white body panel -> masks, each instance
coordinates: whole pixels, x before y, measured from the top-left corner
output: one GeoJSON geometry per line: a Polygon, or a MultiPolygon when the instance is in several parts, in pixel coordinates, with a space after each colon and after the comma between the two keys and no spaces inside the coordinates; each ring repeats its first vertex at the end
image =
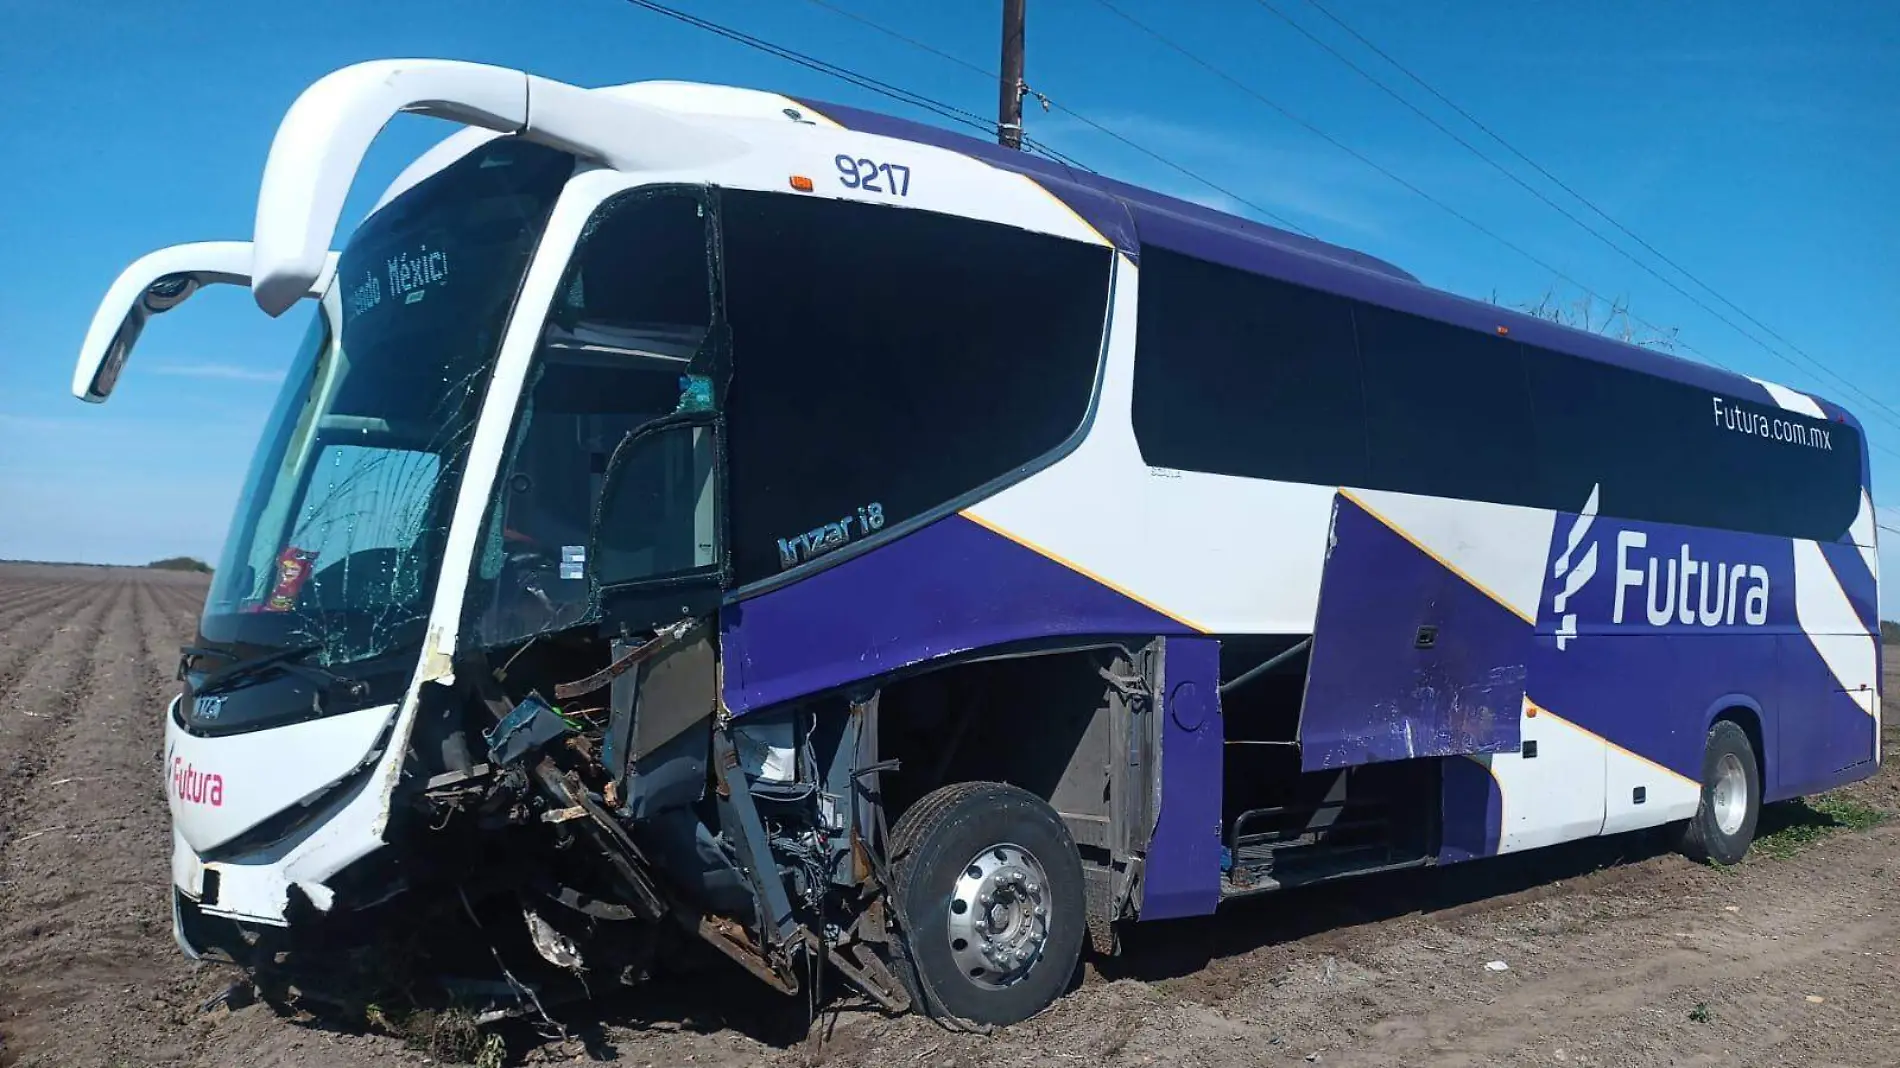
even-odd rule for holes
{"type": "Polygon", "coordinates": [[[1605,788],[1606,816],[1603,833],[1610,834],[1656,826],[1693,817],[1699,805],[1702,791],[1701,783],[1606,742],[1605,788]],[[1646,793],[1641,803],[1635,800],[1635,790],[1640,787],[1646,793]]]}
{"type": "Polygon", "coordinates": [[[1557,714],[1526,702],[1521,725],[1522,740],[1537,743],[1536,757],[1525,758],[1521,752],[1492,754],[1482,759],[1498,784],[1503,802],[1499,853],[1515,852],[1602,834],[1616,834],[1693,817],[1700,800],[1701,786],[1697,782],[1628,751],[1557,714]],[[1636,788],[1644,789],[1644,801],[1634,801],[1636,788]]]}
{"type": "Polygon", "coordinates": [[[1502,802],[1499,853],[1507,853],[1595,835],[1603,828],[1605,808],[1603,790],[1606,747],[1600,738],[1550,714],[1531,715],[1528,703],[1521,722],[1522,740],[1537,743],[1537,756],[1527,760],[1519,753],[1489,754],[1488,766],[1499,787],[1502,802]]]}
{"type": "Polygon", "coordinates": [[[387,793],[373,789],[329,797],[330,788],[372,763],[399,769],[402,753],[382,748],[396,707],[384,705],[269,730],[215,738],[194,737],[178,726],[175,705],[166,722],[167,796],[174,819],[173,883],[190,898],[200,897],[207,867],[220,873],[218,901],[207,912],[268,923],[282,923],[288,887],[296,883],[318,907],[327,907],[331,898],[322,882],[379,844],[362,832],[369,826],[381,827],[387,793]],[[201,855],[279,813],[313,801],[321,807],[309,834],[250,853],[205,863],[201,855]],[[217,776],[218,796],[214,805],[206,776],[217,776]]]}
{"type": "Polygon", "coordinates": [[[1098,407],[1090,434],[1069,457],[965,510],[974,519],[1058,558],[1170,616],[1202,631],[1293,633],[1312,629],[1331,514],[1332,489],[1154,468],[1144,465],[1132,429],[1131,410],[1139,270],[1125,257],[1118,257],[1111,331],[1098,407]],[[1186,555],[1154,550],[1154,546],[1193,545],[1197,551],[1186,555]],[[1285,562],[1284,568],[1249,566],[1263,557],[1285,562]]]}
{"type": "MultiPolygon", "coordinates": [[[[1797,589],[1797,614],[1803,630],[1829,668],[1841,690],[1847,692],[1872,719],[1873,758],[1877,766],[1883,759],[1878,640],[1865,632],[1852,603],[1817,543],[1798,541],[1794,545],[1797,589]]],[[[1863,504],[1863,514],[1871,508],[1863,504]]]]}

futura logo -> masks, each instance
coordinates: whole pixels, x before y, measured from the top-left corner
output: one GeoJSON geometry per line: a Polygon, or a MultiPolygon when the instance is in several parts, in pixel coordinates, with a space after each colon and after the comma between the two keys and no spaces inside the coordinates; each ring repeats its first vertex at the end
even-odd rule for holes
{"type": "MultiPolygon", "coordinates": [[[[1651,627],[1681,627],[1764,626],[1768,619],[1772,575],[1761,563],[1698,558],[1686,539],[1669,549],[1667,533],[1654,533],[1665,542],[1652,551],[1650,531],[1623,529],[1615,531],[1615,572],[1609,622],[1615,626],[1646,621],[1651,627]]],[[[1597,574],[1599,539],[1591,536],[1599,511],[1600,486],[1594,486],[1586,503],[1566,535],[1564,548],[1552,565],[1552,578],[1561,582],[1551,602],[1558,621],[1554,634],[1560,652],[1578,637],[1577,612],[1570,610],[1571,602],[1597,574]]]]}
{"type": "Polygon", "coordinates": [[[183,757],[176,755],[176,742],[167,751],[170,791],[180,802],[221,807],[223,799],[224,785],[221,774],[198,770],[183,757]]]}
{"type": "Polygon", "coordinates": [[[1600,485],[1594,485],[1584,507],[1568,533],[1565,548],[1554,564],[1552,577],[1564,582],[1553,599],[1553,609],[1559,616],[1559,625],[1555,632],[1557,648],[1562,652],[1577,635],[1577,617],[1575,612],[1566,612],[1569,602],[1597,572],[1597,544],[1592,541],[1580,556],[1576,552],[1588,535],[1596,519],[1599,505],[1600,485]]]}

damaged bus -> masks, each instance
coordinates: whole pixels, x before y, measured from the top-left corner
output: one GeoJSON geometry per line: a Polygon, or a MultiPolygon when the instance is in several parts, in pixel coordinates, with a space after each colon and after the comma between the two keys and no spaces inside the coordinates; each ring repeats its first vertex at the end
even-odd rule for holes
{"type": "Polygon", "coordinates": [[[1210,913],[1225,900],[1373,871],[1451,863],[1639,828],[1668,827],[1692,856],[1741,860],[1762,805],[1869,776],[1879,762],[1876,526],[1859,423],[1828,401],[1438,292],[1385,262],[923,125],[766,92],[672,82],[586,90],[517,71],[449,61],[385,61],[344,68],[309,87],[283,119],[265,166],[252,242],[172,249],[126,272],[89,333],[73,388],[103,401],[146,319],[212,281],[245,284],[272,316],[310,297],[312,325],[259,440],[165,727],[176,938],[185,952],[266,969],[287,940],[318,946],[359,919],[444,900],[505,903],[554,967],[633,978],[666,938],[701,940],[788,993],[830,968],[884,1007],[1001,1024],[1031,1016],[1067,988],[1085,945],[1113,953],[1121,925],[1210,913]],[[407,110],[466,126],[409,166],[347,239],[335,231],[361,159],[386,121],[407,110]]]}

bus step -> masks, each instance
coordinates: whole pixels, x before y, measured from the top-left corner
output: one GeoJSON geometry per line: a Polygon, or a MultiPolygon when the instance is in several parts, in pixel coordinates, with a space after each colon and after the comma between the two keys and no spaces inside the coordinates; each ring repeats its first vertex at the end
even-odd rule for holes
{"type": "Polygon", "coordinates": [[[1242,896],[1282,888],[1314,884],[1348,876],[1423,866],[1430,861],[1424,856],[1401,856],[1386,843],[1350,846],[1246,847],[1235,854],[1233,870],[1223,879],[1222,897],[1242,896]]]}
{"type": "MultiPolygon", "coordinates": [[[[1373,832],[1372,837],[1383,838],[1389,829],[1389,822],[1381,816],[1336,821],[1320,827],[1293,827],[1270,831],[1242,834],[1233,838],[1229,847],[1238,855],[1251,848],[1265,847],[1280,848],[1296,845],[1310,845],[1351,835],[1355,832],[1373,832]]],[[[1358,835],[1363,840],[1368,835],[1358,835]]]]}
{"type": "MultiPolygon", "coordinates": [[[[1283,834],[1289,828],[1318,831],[1346,825],[1341,818],[1349,806],[1358,813],[1385,811],[1383,799],[1355,797],[1323,801],[1313,804],[1256,808],[1241,813],[1233,822],[1229,839],[1230,847],[1258,836],[1259,832],[1249,833],[1252,829],[1261,826],[1274,827],[1268,834],[1283,834]]],[[[1352,822],[1364,823],[1363,816],[1352,822]]]]}

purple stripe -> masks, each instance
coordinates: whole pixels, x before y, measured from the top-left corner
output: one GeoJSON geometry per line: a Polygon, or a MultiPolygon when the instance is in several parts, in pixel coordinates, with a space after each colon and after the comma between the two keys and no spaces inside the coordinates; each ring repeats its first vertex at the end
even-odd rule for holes
{"type": "Polygon", "coordinates": [[[1186,626],[1046,557],[956,514],[800,581],[725,607],[722,613],[726,703],[737,714],[872,678],[939,658],[1019,641],[1052,637],[1181,634],[1186,626]]]}

